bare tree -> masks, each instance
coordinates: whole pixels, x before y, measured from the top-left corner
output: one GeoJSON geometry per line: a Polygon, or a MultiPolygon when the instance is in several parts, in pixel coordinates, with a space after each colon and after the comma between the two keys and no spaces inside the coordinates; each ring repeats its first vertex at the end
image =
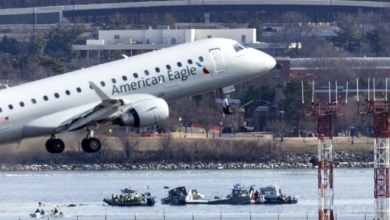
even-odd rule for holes
{"type": "Polygon", "coordinates": [[[126,156],[126,159],[129,160],[131,156],[131,155],[135,150],[135,148],[139,145],[140,141],[140,139],[136,137],[132,137],[123,136],[119,137],[120,146],[121,146],[126,156]]]}
{"type": "Polygon", "coordinates": [[[289,55],[294,57],[299,56],[301,46],[304,38],[311,35],[311,28],[307,24],[309,20],[307,17],[302,14],[295,12],[288,12],[282,15],[282,20],[286,21],[281,32],[279,41],[286,44],[286,48],[289,52],[289,55]]]}
{"type": "Polygon", "coordinates": [[[173,140],[173,138],[171,134],[172,133],[167,133],[167,134],[161,137],[160,140],[161,149],[165,150],[164,151],[168,149],[171,144],[173,140]]]}

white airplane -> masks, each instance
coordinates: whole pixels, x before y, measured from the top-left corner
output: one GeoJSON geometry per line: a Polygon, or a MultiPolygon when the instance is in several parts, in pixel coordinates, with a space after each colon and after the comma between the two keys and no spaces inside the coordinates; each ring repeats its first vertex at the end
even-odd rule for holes
{"type": "MultiPolygon", "coordinates": [[[[42,136],[50,136],[46,143],[46,150],[51,153],[60,153],[64,151],[65,145],[63,141],[55,136],[63,131],[73,131],[83,128],[87,128],[87,137],[82,140],[82,149],[86,152],[99,152],[101,145],[100,141],[92,135],[99,125],[114,125],[139,127],[152,126],[170,116],[167,101],[183,97],[190,96],[217,89],[225,94],[235,89],[234,84],[253,78],[266,73],[273,69],[276,63],[274,58],[258,50],[246,46],[230,39],[216,38],[211,38],[174,46],[168,48],[91,67],[0,90],[0,143],[20,142],[23,138],[42,136]]],[[[223,109],[225,113],[233,113],[234,109],[225,100],[223,109]]]]}

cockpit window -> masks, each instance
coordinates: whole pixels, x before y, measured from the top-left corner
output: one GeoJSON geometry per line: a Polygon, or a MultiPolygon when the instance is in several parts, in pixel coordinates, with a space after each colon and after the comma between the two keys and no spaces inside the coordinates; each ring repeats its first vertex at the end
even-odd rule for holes
{"type": "Polygon", "coordinates": [[[233,45],[233,46],[236,52],[240,51],[246,48],[242,45],[238,43],[236,44],[233,45]]]}

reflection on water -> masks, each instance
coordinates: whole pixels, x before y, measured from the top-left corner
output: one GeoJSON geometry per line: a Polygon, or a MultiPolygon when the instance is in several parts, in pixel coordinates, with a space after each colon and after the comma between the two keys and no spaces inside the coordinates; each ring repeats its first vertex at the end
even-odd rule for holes
{"type": "MultiPolygon", "coordinates": [[[[41,208],[48,212],[55,207],[63,211],[67,218],[84,220],[89,219],[227,219],[318,219],[317,178],[317,169],[270,169],[268,170],[190,170],[168,171],[38,171],[0,172],[0,190],[1,195],[0,206],[1,219],[32,219],[27,215],[36,209],[39,201],[44,204],[41,208]],[[169,189],[164,189],[165,186],[171,188],[179,186],[194,187],[209,199],[215,196],[225,196],[230,193],[230,187],[236,183],[240,183],[248,186],[254,184],[256,189],[268,185],[278,183],[285,194],[299,196],[298,204],[288,205],[198,205],[176,206],[162,205],[159,200],[166,196],[169,189]],[[113,207],[104,205],[103,198],[109,196],[113,193],[119,194],[121,187],[131,186],[141,192],[148,190],[157,197],[158,203],[152,207],[113,207]],[[71,204],[76,205],[75,207],[67,207],[71,204]]],[[[373,187],[373,169],[334,169],[334,209],[339,219],[372,219],[374,210],[373,187]]]]}

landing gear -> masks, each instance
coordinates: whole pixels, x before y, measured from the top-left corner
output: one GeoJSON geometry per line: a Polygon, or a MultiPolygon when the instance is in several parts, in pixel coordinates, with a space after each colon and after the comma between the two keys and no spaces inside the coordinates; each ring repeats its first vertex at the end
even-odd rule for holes
{"type": "Polygon", "coordinates": [[[235,107],[232,105],[230,105],[228,100],[229,96],[228,93],[235,91],[235,90],[234,86],[228,86],[230,87],[225,87],[220,89],[219,92],[223,94],[224,97],[223,102],[223,113],[226,114],[231,114],[235,113],[235,107]]]}
{"type": "Polygon", "coordinates": [[[90,153],[94,153],[99,151],[101,147],[101,145],[100,141],[96,138],[92,138],[94,137],[90,138],[84,138],[82,141],[81,145],[84,152],[90,153]]]}
{"type": "Polygon", "coordinates": [[[223,113],[226,114],[232,114],[236,111],[235,110],[234,106],[230,105],[226,105],[228,106],[223,106],[223,113]]]}
{"type": "Polygon", "coordinates": [[[46,150],[50,153],[61,153],[63,152],[65,148],[65,144],[64,143],[61,139],[55,138],[55,136],[52,136],[48,141],[47,139],[46,146],[46,150]]]}
{"type": "Polygon", "coordinates": [[[228,98],[228,97],[227,95],[224,99],[223,104],[223,113],[226,114],[233,114],[235,111],[235,107],[231,105],[229,105],[228,98]]]}
{"type": "Polygon", "coordinates": [[[101,147],[101,145],[100,141],[96,138],[93,137],[93,135],[94,131],[89,129],[88,128],[88,133],[87,137],[82,140],[81,145],[84,152],[91,153],[95,153],[99,151],[101,147]]]}

